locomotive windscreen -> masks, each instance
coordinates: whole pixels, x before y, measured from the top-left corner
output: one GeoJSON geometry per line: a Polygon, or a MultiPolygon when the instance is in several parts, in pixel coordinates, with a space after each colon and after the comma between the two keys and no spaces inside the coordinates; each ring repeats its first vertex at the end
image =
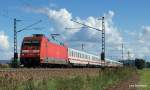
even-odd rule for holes
{"type": "Polygon", "coordinates": [[[31,40],[33,41],[24,41],[23,43],[23,47],[24,45],[27,46],[40,46],[40,41],[36,40],[31,40]]]}

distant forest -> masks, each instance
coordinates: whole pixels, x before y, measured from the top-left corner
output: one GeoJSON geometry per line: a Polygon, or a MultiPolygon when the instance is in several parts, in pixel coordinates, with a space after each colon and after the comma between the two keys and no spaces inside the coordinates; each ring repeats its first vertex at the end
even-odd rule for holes
{"type": "Polygon", "coordinates": [[[10,60],[0,60],[0,64],[5,64],[10,63],[10,60]]]}

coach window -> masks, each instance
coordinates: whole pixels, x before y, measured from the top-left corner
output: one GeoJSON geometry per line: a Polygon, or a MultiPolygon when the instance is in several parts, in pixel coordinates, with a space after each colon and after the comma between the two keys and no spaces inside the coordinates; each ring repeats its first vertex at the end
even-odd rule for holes
{"type": "Polygon", "coordinates": [[[75,51],[74,53],[74,58],[75,56],[75,51]]]}
{"type": "Polygon", "coordinates": [[[71,51],[69,49],[69,56],[71,56],[71,51]]]}
{"type": "Polygon", "coordinates": [[[78,52],[76,52],[76,57],[78,57],[78,54],[77,56],[78,52]]]}
{"type": "Polygon", "coordinates": [[[78,57],[78,52],[76,52],[76,57],[78,57]]]}
{"type": "Polygon", "coordinates": [[[75,58],[75,53],[77,52],[74,52],[74,56],[75,58]]]}
{"type": "Polygon", "coordinates": [[[80,57],[80,52],[79,54],[79,59],[80,57]]]}
{"type": "Polygon", "coordinates": [[[74,57],[77,57],[75,56],[76,52],[74,52],[74,57]]]}
{"type": "Polygon", "coordinates": [[[72,56],[74,57],[74,50],[72,56]]]}
{"type": "Polygon", "coordinates": [[[76,56],[76,51],[75,53],[75,58],[76,56]]]}
{"type": "Polygon", "coordinates": [[[76,53],[76,58],[77,56],[77,51],[76,53]]]}
{"type": "Polygon", "coordinates": [[[72,52],[72,58],[73,56],[73,50],[72,52]]]}

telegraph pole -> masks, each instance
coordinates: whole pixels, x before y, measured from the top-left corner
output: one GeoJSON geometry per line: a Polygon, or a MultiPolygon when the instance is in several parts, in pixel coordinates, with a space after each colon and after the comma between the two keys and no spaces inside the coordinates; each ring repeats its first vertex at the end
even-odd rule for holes
{"type": "Polygon", "coordinates": [[[128,53],[128,60],[130,60],[130,52],[128,51],[127,55],[128,53]]]}
{"type": "Polygon", "coordinates": [[[16,57],[17,55],[17,37],[16,24],[16,17],[14,20],[14,60],[18,58],[16,57]]]}
{"type": "Polygon", "coordinates": [[[124,53],[123,49],[124,51],[124,46],[122,42],[122,60],[124,60],[124,56],[123,53],[124,55],[123,51],[124,53]]]}
{"type": "Polygon", "coordinates": [[[101,60],[104,60],[105,62],[105,28],[104,17],[102,17],[102,49],[101,56],[101,60]]]}
{"type": "Polygon", "coordinates": [[[81,44],[81,46],[82,52],[84,49],[85,44],[81,44]]]}
{"type": "Polygon", "coordinates": [[[19,21],[21,20],[17,20],[15,17],[14,20],[14,54],[13,67],[15,67],[15,69],[18,65],[18,58],[17,45],[17,34],[16,25],[17,21],[19,21]]]}

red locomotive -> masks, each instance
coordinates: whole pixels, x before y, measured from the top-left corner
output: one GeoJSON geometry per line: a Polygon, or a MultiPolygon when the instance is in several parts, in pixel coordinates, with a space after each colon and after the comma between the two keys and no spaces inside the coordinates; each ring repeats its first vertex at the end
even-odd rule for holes
{"type": "Polygon", "coordinates": [[[105,62],[102,60],[100,60],[99,56],[98,56],[81,51],[69,48],[61,43],[57,44],[51,41],[43,35],[41,34],[34,34],[33,36],[25,37],[22,43],[20,58],[20,63],[26,67],[34,67],[43,65],[46,66],[71,66],[98,66],[98,67],[106,65],[109,63],[112,63],[108,66],[112,65],[110,66],[116,65],[121,66],[122,64],[122,63],[115,61],[117,62],[113,62],[113,60],[109,60],[109,59],[105,62]]]}
{"type": "Polygon", "coordinates": [[[21,64],[23,64],[25,66],[38,66],[44,64],[42,65],[47,64],[67,64],[68,56],[67,51],[67,47],[65,46],[56,44],[49,41],[44,35],[40,34],[36,34],[30,37],[25,37],[23,41],[21,50],[20,59],[21,64]]]}

